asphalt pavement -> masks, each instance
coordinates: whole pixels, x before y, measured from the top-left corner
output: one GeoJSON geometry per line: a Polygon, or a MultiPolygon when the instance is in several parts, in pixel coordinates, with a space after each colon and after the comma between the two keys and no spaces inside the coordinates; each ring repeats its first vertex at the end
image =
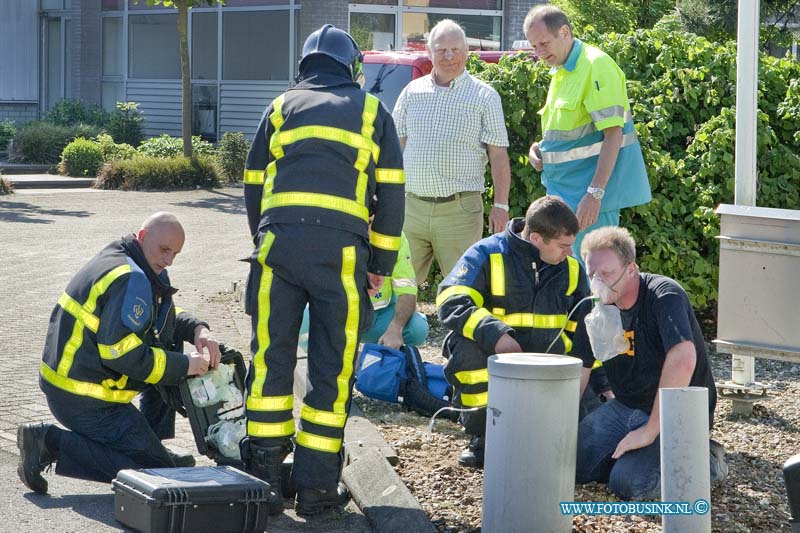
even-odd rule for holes
{"type": "MultiPolygon", "coordinates": [[[[246,354],[248,350],[250,325],[239,304],[222,295],[246,278],[247,264],[238,260],[249,255],[252,247],[240,188],[232,187],[218,189],[169,192],[129,192],[88,189],[18,189],[15,194],[0,197],[0,389],[0,531],[33,532],[66,532],[125,531],[113,517],[113,494],[109,485],[62,478],[51,473],[45,475],[51,485],[49,496],[31,494],[17,478],[16,426],[29,421],[54,422],[38,384],[38,370],[50,313],[75,271],[109,242],[137,229],[147,216],[159,210],[174,212],[186,229],[186,243],[169,271],[173,285],[179,288],[175,302],[209,322],[216,336],[246,354]]],[[[366,519],[352,503],[343,513],[304,521],[290,510],[270,523],[269,531],[312,531],[351,532],[372,531],[366,519]]],[[[165,442],[170,448],[197,453],[188,421],[179,418],[176,439],[165,442]]],[[[212,465],[208,459],[201,457],[197,464],[212,465]]]]}

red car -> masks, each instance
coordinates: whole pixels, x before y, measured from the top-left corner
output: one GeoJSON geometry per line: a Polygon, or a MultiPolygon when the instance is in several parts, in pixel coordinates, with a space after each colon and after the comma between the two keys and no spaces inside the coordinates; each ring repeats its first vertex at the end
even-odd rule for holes
{"type": "MultiPolygon", "coordinates": [[[[404,87],[412,80],[431,73],[432,64],[427,52],[409,51],[364,51],[363,71],[365,78],[364,89],[378,96],[391,113],[396,101],[404,87]]],[[[502,56],[518,53],[525,50],[515,50],[511,51],[475,51],[481,60],[490,63],[497,63],[502,56]]],[[[536,58],[531,51],[531,58],[536,58]]]]}

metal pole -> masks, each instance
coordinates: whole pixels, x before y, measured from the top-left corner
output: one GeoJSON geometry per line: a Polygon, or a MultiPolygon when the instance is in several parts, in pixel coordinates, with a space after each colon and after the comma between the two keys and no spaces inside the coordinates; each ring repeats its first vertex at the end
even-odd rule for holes
{"type": "MultiPolygon", "coordinates": [[[[736,126],[735,131],[735,204],[756,206],[757,172],[756,168],[757,154],[757,104],[760,4],[759,0],[738,0],[737,58],[736,126]]],[[[748,385],[755,382],[755,373],[754,358],[734,355],[732,357],[732,380],[735,384],[748,385]]]]}
{"type": "Polygon", "coordinates": [[[581,360],[570,356],[519,353],[492,355],[488,361],[489,378],[484,476],[483,521],[481,530],[485,533],[538,533],[572,532],[572,516],[561,514],[559,502],[574,501],[574,492],[580,377],[582,365],[581,360]]]}
{"type": "Polygon", "coordinates": [[[685,387],[681,388],[663,388],[659,390],[660,418],[661,496],[662,502],[688,502],[692,514],[678,514],[662,515],[663,533],[711,533],[710,498],[710,468],[708,404],[708,390],[704,387],[685,387]]]}

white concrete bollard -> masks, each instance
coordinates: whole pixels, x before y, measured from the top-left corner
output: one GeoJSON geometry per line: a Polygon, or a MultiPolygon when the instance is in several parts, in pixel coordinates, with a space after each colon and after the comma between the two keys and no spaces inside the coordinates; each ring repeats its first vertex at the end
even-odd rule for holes
{"type": "Polygon", "coordinates": [[[574,500],[574,493],[581,359],[558,355],[513,353],[494,355],[488,358],[489,375],[482,528],[483,533],[545,533],[572,532],[572,515],[562,515],[559,502],[574,500]]]}
{"type": "Polygon", "coordinates": [[[662,515],[663,533],[707,533],[711,532],[710,492],[709,426],[708,415],[708,390],[704,387],[660,388],[660,446],[661,468],[661,502],[688,502],[694,514],[682,515],[662,515]]]}

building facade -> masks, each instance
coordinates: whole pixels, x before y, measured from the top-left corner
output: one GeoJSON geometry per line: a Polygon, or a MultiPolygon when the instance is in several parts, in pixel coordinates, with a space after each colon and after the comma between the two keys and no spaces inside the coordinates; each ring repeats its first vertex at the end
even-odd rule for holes
{"type": "MultiPolygon", "coordinates": [[[[193,131],[210,140],[216,140],[226,131],[240,131],[250,134],[268,102],[287,88],[295,76],[302,43],[308,34],[327,22],[348,30],[364,49],[423,49],[430,28],[442,18],[451,18],[463,25],[472,49],[509,49],[514,40],[525,39],[520,27],[526,13],[537,0],[291,0],[226,0],[225,6],[191,8],[189,15],[189,42],[192,79],[193,131]]],[[[0,5],[0,118],[24,122],[35,119],[63,98],[77,99],[112,109],[117,101],[137,101],[145,117],[145,134],[181,134],[181,88],[176,9],[149,5],[143,0],[1,0],[0,5]]]]}

